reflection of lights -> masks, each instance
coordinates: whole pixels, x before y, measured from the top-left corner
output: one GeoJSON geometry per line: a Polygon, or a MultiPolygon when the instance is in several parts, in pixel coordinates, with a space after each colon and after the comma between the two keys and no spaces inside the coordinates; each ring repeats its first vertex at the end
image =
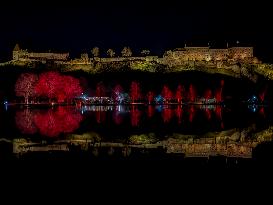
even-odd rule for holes
{"type": "Polygon", "coordinates": [[[4,101],[4,104],[7,105],[8,103],[8,101],[4,101]]]}
{"type": "Polygon", "coordinates": [[[161,106],[156,106],[157,113],[158,112],[162,112],[163,107],[161,106]]]}
{"type": "Polygon", "coordinates": [[[249,105],[248,107],[252,112],[256,112],[257,110],[257,105],[249,105]]]}

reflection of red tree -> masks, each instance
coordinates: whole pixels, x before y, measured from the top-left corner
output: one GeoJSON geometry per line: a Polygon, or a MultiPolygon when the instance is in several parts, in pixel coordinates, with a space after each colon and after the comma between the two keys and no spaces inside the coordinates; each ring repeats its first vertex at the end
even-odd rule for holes
{"type": "Polygon", "coordinates": [[[221,120],[222,120],[222,107],[218,106],[216,106],[215,113],[216,113],[216,117],[221,120]]]}
{"type": "Polygon", "coordinates": [[[53,110],[48,110],[47,112],[43,113],[39,113],[34,117],[34,121],[41,134],[50,137],[55,137],[61,134],[62,133],[68,133],[76,130],[79,126],[80,121],[81,123],[82,117],[79,113],[74,113],[72,110],[66,109],[62,107],[58,107],[57,111],[53,110]]]}
{"type": "Polygon", "coordinates": [[[113,117],[115,124],[120,125],[122,123],[123,119],[122,116],[118,113],[120,112],[115,111],[113,115],[113,117]]]}
{"type": "Polygon", "coordinates": [[[216,106],[215,112],[216,116],[221,122],[221,128],[224,129],[224,124],[222,120],[222,107],[220,106],[216,106]]]}
{"type": "Polygon", "coordinates": [[[176,110],[175,111],[175,115],[177,116],[178,120],[178,124],[181,124],[183,111],[181,107],[182,106],[178,106],[176,110]]]}
{"type": "Polygon", "coordinates": [[[154,114],[154,106],[150,105],[148,107],[148,117],[151,118],[154,114]]]}
{"type": "Polygon", "coordinates": [[[195,110],[193,106],[191,106],[189,110],[189,122],[192,122],[195,115],[195,110]]]}
{"type": "Polygon", "coordinates": [[[205,110],[205,111],[207,119],[210,120],[211,118],[211,109],[210,111],[207,107],[205,110]]]}
{"type": "Polygon", "coordinates": [[[265,116],[265,114],[264,107],[261,107],[259,111],[259,114],[263,116],[264,118],[265,116]]]}
{"type": "Polygon", "coordinates": [[[105,121],[106,116],[106,112],[104,111],[96,111],[96,119],[97,123],[101,123],[105,121]]]}
{"type": "Polygon", "coordinates": [[[28,109],[26,109],[22,111],[17,111],[16,113],[15,120],[17,128],[24,134],[33,134],[37,132],[37,129],[33,121],[33,112],[28,109]]]}
{"type": "Polygon", "coordinates": [[[170,121],[172,117],[172,112],[171,108],[164,108],[162,111],[162,115],[164,123],[166,123],[170,122],[170,121]]]}
{"type": "Polygon", "coordinates": [[[138,126],[140,121],[141,113],[135,106],[133,106],[130,113],[131,115],[131,125],[134,126],[138,126]]]}

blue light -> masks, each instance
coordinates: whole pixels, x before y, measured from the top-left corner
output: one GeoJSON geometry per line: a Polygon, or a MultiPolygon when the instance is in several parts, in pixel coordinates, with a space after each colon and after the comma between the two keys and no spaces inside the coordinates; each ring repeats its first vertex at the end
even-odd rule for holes
{"type": "Polygon", "coordinates": [[[8,103],[8,101],[4,101],[4,104],[7,105],[8,103]]]}

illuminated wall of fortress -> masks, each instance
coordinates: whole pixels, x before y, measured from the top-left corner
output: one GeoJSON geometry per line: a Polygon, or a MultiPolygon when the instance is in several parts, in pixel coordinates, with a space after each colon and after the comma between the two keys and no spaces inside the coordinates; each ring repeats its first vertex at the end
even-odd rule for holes
{"type": "Polygon", "coordinates": [[[53,61],[73,64],[87,64],[94,60],[102,62],[111,62],[131,60],[157,61],[156,62],[171,66],[184,64],[190,61],[204,61],[208,62],[213,61],[227,61],[231,62],[244,61],[250,63],[255,63],[260,62],[253,55],[253,47],[234,47],[223,49],[212,49],[208,47],[191,47],[179,48],[174,50],[166,51],[162,58],[156,56],[134,57],[122,57],[100,58],[99,57],[93,58],[89,58],[88,54],[82,54],[80,59],[69,59],[69,53],[40,53],[30,52],[20,49],[17,45],[13,51],[13,61],[45,61],[49,60],[53,61]]]}

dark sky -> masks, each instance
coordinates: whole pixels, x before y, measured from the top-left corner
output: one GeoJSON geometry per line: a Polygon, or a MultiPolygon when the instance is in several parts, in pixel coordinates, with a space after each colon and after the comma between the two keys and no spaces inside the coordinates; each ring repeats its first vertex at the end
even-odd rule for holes
{"type": "Polygon", "coordinates": [[[151,49],[152,54],[162,55],[165,50],[184,46],[186,41],[188,45],[201,46],[206,46],[209,41],[211,46],[218,47],[225,47],[227,41],[235,46],[238,39],[241,45],[250,45],[254,46],[255,55],[266,61],[270,61],[273,54],[273,33],[271,28],[273,24],[273,17],[270,6],[259,2],[253,3],[249,2],[245,4],[229,1],[202,1],[203,3],[192,1],[187,2],[181,1],[167,0],[162,3],[158,1],[139,0],[123,1],[90,0],[89,3],[81,1],[74,1],[74,3],[45,1],[39,2],[29,1],[13,2],[0,6],[0,61],[10,57],[11,51],[16,43],[25,49],[41,51],[69,51],[73,57],[79,56],[81,52],[89,52],[94,45],[100,47],[104,53],[109,48],[113,48],[119,53],[123,46],[130,46],[136,55],[143,48],[151,49]]]}

